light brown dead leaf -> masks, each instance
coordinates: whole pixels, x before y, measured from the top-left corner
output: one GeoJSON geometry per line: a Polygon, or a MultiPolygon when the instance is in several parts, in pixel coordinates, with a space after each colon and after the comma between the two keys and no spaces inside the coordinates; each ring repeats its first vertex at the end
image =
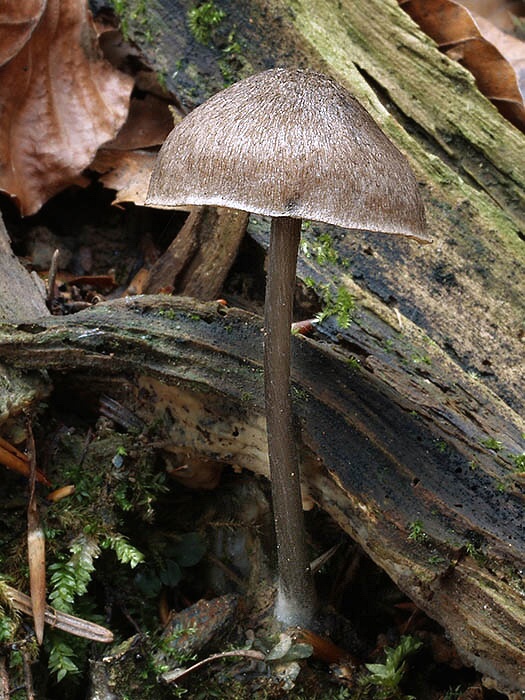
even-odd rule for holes
{"type": "Polygon", "coordinates": [[[100,179],[105,187],[116,190],[117,194],[113,204],[120,204],[124,202],[132,202],[137,205],[143,205],[147,194],[151,173],[157,154],[143,149],[162,144],[164,140],[173,127],[175,114],[180,118],[170,107],[166,100],[151,93],[145,93],[142,98],[132,97],[128,118],[116,138],[100,149],[90,168],[102,175],[100,179]]]}
{"type": "Polygon", "coordinates": [[[143,97],[133,97],[130,103],[130,108],[128,118],[115,139],[104,145],[109,149],[127,150],[142,149],[162,144],[174,125],[174,118],[167,101],[147,92],[143,97]]]}
{"type": "Polygon", "coordinates": [[[112,204],[120,204],[126,202],[132,202],[137,205],[143,205],[147,194],[151,174],[157,153],[144,151],[123,151],[102,148],[98,153],[90,168],[102,174],[100,180],[106,188],[116,190],[116,196],[112,204]]]}
{"type": "Polygon", "coordinates": [[[458,0],[460,4],[467,8],[473,14],[484,18],[500,30],[506,32],[513,32],[515,28],[514,18],[525,15],[525,6],[522,0],[458,0]]]}
{"type": "Polygon", "coordinates": [[[23,3],[18,0],[4,0],[0,14],[0,55],[4,61],[0,68],[0,188],[13,197],[24,215],[35,213],[47,199],[69,185],[90,163],[100,145],[114,138],[127,116],[133,82],[131,78],[115,70],[102,56],[87,3],[82,0],[32,0],[23,3]]]}
{"type": "Polygon", "coordinates": [[[478,87],[497,107],[505,117],[521,130],[525,131],[525,104],[519,81],[520,77],[525,71],[525,43],[516,38],[497,30],[494,25],[473,13],[458,2],[451,0],[398,0],[402,6],[428,35],[432,37],[443,51],[451,58],[460,62],[474,75],[478,87]]]}
{"type": "MultiPolygon", "coordinates": [[[[103,643],[111,643],[114,638],[113,633],[109,630],[97,624],[54,609],[50,606],[46,605],[44,613],[45,622],[52,628],[64,631],[75,636],[103,643]]],[[[32,614],[33,606],[31,598],[14,588],[3,583],[2,588],[2,593],[13,608],[29,615],[32,614]]]]}
{"type": "Polygon", "coordinates": [[[0,6],[0,66],[2,66],[14,57],[28,41],[33,31],[37,25],[45,9],[46,4],[46,0],[26,0],[26,2],[3,2],[0,6]]]}

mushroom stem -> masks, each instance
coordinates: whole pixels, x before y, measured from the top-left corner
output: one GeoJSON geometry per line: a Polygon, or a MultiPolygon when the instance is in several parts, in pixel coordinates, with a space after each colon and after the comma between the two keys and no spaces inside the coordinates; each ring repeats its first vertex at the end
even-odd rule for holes
{"type": "Polygon", "coordinates": [[[288,217],[272,218],[267,277],[264,324],[265,328],[264,365],[265,375],[265,396],[270,470],[278,563],[279,584],[275,615],[280,622],[287,625],[307,626],[312,620],[317,605],[312,573],[310,569],[305,533],[300,484],[300,476],[293,423],[290,379],[291,329],[296,267],[300,236],[301,220],[288,217]]]}

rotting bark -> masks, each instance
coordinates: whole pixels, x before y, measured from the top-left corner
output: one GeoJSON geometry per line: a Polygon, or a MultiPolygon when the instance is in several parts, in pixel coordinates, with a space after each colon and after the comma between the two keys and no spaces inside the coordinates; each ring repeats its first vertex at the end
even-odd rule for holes
{"type": "MultiPolygon", "coordinates": [[[[465,662],[494,680],[501,691],[520,690],[525,684],[525,660],[523,604],[525,549],[523,513],[523,480],[514,463],[525,427],[523,420],[478,381],[457,374],[457,368],[438,347],[431,347],[432,372],[410,362],[414,352],[429,351],[416,328],[410,340],[393,351],[381,350],[376,340],[394,332],[386,320],[364,304],[355,320],[355,331],[335,344],[300,338],[293,338],[295,414],[301,431],[300,449],[305,486],[315,500],[341,525],[421,608],[444,626],[465,662]],[[499,451],[489,449],[495,434],[502,443],[499,451]],[[418,536],[414,536],[413,523],[419,523],[418,536]]],[[[167,448],[238,465],[263,474],[269,473],[264,426],[261,317],[190,300],[152,296],[105,303],[69,318],[53,318],[16,328],[4,326],[0,335],[0,361],[19,369],[48,369],[57,387],[65,379],[69,394],[110,393],[147,421],[157,421],[167,448]]]]}
{"type": "MultiPolygon", "coordinates": [[[[44,284],[25,269],[13,253],[10,240],[1,216],[0,217],[0,323],[10,322],[27,321],[42,317],[49,313],[45,303],[45,295],[44,284]]],[[[45,397],[49,391],[49,384],[40,373],[26,373],[0,364],[0,424],[5,423],[13,413],[18,413],[45,397]]]]}

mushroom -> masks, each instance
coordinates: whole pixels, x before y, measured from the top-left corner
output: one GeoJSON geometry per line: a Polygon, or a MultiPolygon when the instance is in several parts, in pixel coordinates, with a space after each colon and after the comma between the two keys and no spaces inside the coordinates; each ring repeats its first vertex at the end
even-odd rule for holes
{"type": "Polygon", "coordinates": [[[363,107],[349,93],[330,78],[315,72],[277,68],[253,75],[216,94],[185,117],[171,132],[160,150],[152,175],[145,205],[166,208],[188,205],[212,205],[233,208],[272,217],[269,249],[264,319],[265,401],[272,496],[278,559],[278,592],[274,615],[282,624],[307,626],[315,615],[317,602],[309,561],[301,499],[299,467],[293,427],[290,382],[291,323],[297,259],[302,217],[346,228],[400,234],[427,243],[423,207],[414,176],[403,154],[389,141],[363,107]]]}

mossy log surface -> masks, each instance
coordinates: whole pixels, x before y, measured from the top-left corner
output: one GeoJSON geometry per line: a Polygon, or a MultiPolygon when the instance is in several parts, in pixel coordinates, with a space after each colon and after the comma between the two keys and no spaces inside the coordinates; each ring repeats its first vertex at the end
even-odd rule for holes
{"type": "MultiPolygon", "coordinates": [[[[463,659],[494,680],[501,690],[515,691],[525,686],[525,644],[522,632],[525,557],[523,480],[514,461],[525,425],[521,418],[477,380],[457,375],[457,368],[438,347],[431,348],[431,370],[413,363],[413,355],[425,348],[416,335],[393,351],[380,349],[377,341],[395,333],[386,319],[364,304],[355,317],[353,333],[334,339],[332,322],[322,325],[315,339],[293,338],[294,401],[305,491],[346,530],[417,604],[445,627],[463,659]],[[492,443],[496,434],[501,444],[492,443]]],[[[100,304],[78,315],[0,329],[0,362],[18,370],[47,370],[56,386],[62,385],[76,406],[95,392],[109,394],[136,412],[147,423],[156,423],[164,449],[237,465],[265,475],[268,471],[263,406],[262,321],[259,316],[185,298],[146,296],[100,304]]]]}

